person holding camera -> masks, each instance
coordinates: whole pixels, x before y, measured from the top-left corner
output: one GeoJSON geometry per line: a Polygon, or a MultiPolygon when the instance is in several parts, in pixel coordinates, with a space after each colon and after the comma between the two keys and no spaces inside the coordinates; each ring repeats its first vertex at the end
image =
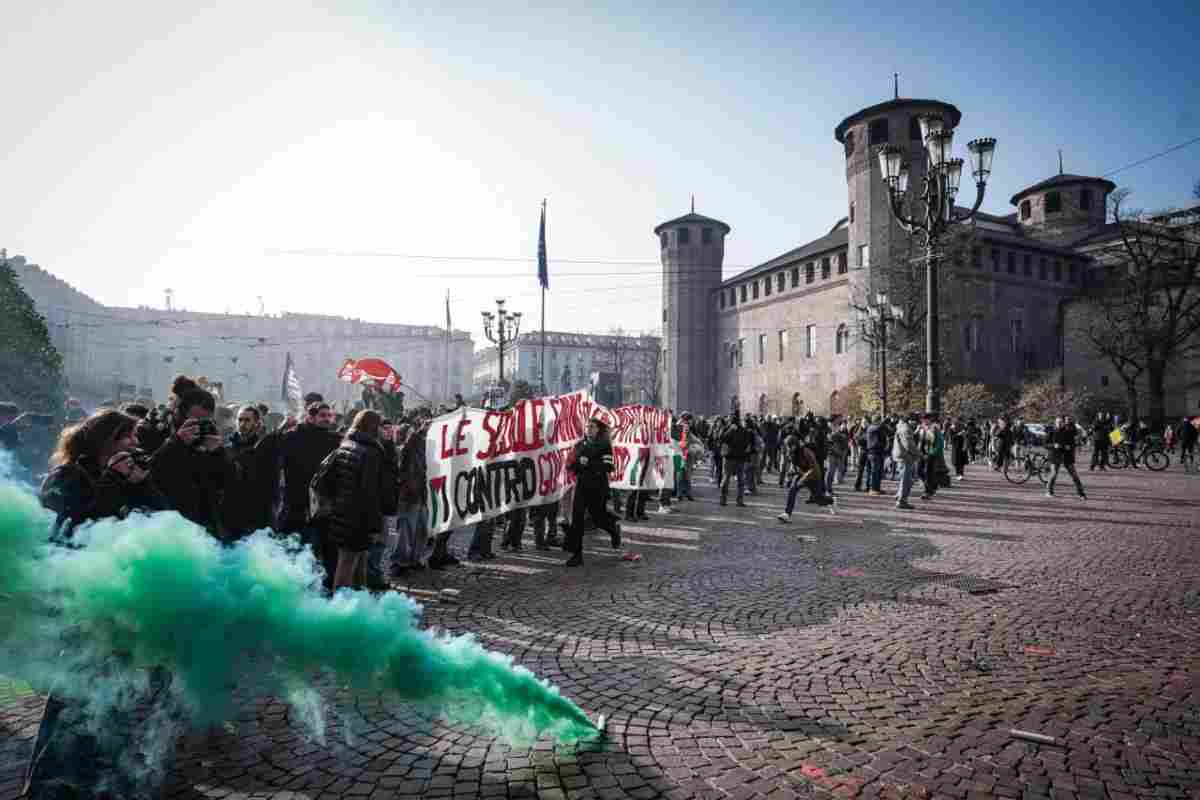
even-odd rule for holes
{"type": "Polygon", "coordinates": [[[235,472],[232,463],[226,457],[223,441],[212,418],[215,408],[215,399],[210,392],[197,388],[186,391],[176,399],[171,420],[172,433],[153,455],[151,462],[151,474],[155,483],[181,515],[215,535],[219,535],[220,523],[221,493],[234,480],[235,472]]]}
{"type": "Polygon", "coordinates": [[[135,419],[116,410],[98,411],[82,422],[63,431],[50,463],[52,468],[41,486],[40,497],[42,505],[56,513],[55,536],[65,540],[70,539],[76,527],[85,522],[111,517],[123,517],[136,510],[150,511],[170,509],[170,503],[157,489],[149,478],[149,456],[136,449],[134,441],[135,419]]]}

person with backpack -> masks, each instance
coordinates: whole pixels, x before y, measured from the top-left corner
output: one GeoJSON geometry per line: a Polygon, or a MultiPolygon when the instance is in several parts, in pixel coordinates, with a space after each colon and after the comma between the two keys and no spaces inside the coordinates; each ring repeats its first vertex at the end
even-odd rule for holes
{"type": "Polygon", "coordinates": [[[827,506],[832,505],[834,500],[822,492],[824,487],[821,465],[812,448],[795,434],[791,434],[785,440],[785,457],[791,466],[795,476],[792,480],[788,493],[784,512],[776,518],[781,522],[788,523],[795,506],[798,493],[801,485],[809,490],[810,495],[806,503],[827,506]]]}
{"type": "Polygon", "coordinates": [[[364,410],[357,413],[347,435],[314,479],[313,491],[328,500],[327,537],[337,547],[338,557],[331,587],[333,591],[352,587],[359,563],[375,538],[383,534],[383,517],[398,512],[398,470],[394,458],[390,458],[380,438],[382,418],[378,411],[364,410]]]}

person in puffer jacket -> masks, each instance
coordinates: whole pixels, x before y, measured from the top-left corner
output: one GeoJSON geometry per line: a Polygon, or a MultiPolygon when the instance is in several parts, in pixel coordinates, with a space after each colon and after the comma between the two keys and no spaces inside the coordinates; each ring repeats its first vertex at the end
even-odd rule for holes
{"type": "Polygon", "coordinates": [[[364,557],[374,539],[383,534],[383,516],[398,513],[398,469],[394,458],[388,458],[380,438],[382,418],[378,412],[364,409],[357,414],[347,434],[334,454],[321,493],[330,498],[331,504],[328,519],[328,536],[331,543],[338,548],[338,559],[332,587],[335,592],[340,588],[352,586],[359,561],[364,557]]]}

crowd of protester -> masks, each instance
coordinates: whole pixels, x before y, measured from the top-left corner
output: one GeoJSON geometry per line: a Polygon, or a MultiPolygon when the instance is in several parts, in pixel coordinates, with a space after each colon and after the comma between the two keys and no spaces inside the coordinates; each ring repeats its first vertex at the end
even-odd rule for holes
{"type": "MultiPolygon", "coordinates": [[[[327,590],[359,586],[382,591],[407,570],[451,568],[462,563],[449,546],[453,531],[430,535],[424,441],[433,415],[452,409],[421,408],[394,419],[366,407],[344,416],[317,394],[306,395],[303,417],[284,417],[260,403],[228,408],[188,376],[177,377],[163,406],[141,401],[83,416],[76,402],[66,410],[74,422],[55,439],[52,416],[24,414],[12,403],[0,403],[0,447],[15,454],[30,475],[49,462],[41,489],[44,504],[58,515],[58,535],[65,541],[82,521],[171,508],[228,544],[263,529],[298,538],[323,566],[327,590]]],[[[582,563],[582,532],[592,527],[608,532],[613,548],[621,546],[621,521],[648,520],[647,503],[654,498],[661,513],[674,513],[676,502],[692,500],[692,473],[705,460],[724,506],[733,487],[738,507],[774,474],[779,487],[788,489],[780,522],[790,521],[802,489],[808,491],[805,502],[835,512],[844,483],[867,496],[882,496],[885,479],[894,482],[895,508],[907,511],[917,483],[923,502],[965,477],[972,463],[1001,471],[1027,447],[1045,447],[1052,470],[1046,493],[1053,496],[1059,472],[1066,470],[1081,498],[1087,496],[1075,467],[1075,451],[1090,439],[1094,448],[1089,469],[1106,469],[1113,440],[1135,443],[1148,435],[1144,424],[1100,414],[1086,427],[1065,416],[1044,427],[1015,420],[940,419],[932,415],[814,416],[729,415],[707,418],[684,413],[675,418],[671,436],[682,445],[673,490],[617,491],[607,485],[613,454],[603,424],[592,424],[570,463],[577,485],[558,503],[512,511],[472,526],[465,555],[470,560],[492,560],[497,530],[504,550],[522,551],[527,526],[539,552],[561,547],[570,554],[569,567],[582,563]]],[[[1167,427],[1165,445],[1178,450],[1185,470],[1194,471],[1199,416],[1167,427]]]]}

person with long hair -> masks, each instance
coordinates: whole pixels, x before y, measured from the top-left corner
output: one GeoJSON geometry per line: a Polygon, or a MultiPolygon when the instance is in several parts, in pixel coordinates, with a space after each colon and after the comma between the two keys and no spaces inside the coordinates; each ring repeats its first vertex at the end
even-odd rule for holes
{"type": "MultiPolygon", "coordinates": [[[[137,418],[114,410],[101,410],[62,432],[50,461],[51,469],[40,490],[41,504],[57,514],[54,536],[59,545],[68,546],[79,525],[106,518],[123,517],[132,511],[158,511],[169,507],[165,498],[154,488],[144,454],[134,448],[137,418]]],[[[156,797],[161,785],[134,786],[131,777],[111,768],[131,742],[110,737],[97,737],[89,727],[95,723],[77,701],[65,699],[52,686],[46,699],[39,728],[25,776],[24,796],[33,799],[66,797],[89,798],[106,796],[156,797]]],[[[125,712],[112,711],[104,721],[106,726],[133,728],[134,723],[125,712]]],[[[165,671],[153,670],[150,684],[161,686],[170,679],[165,671]]]]}
{"type": "Polygon", "coordinates": [[[383,533],[384,516],[398,513],[398,468],[394,459],[388,457],[381,439],[382,417],[376,410],[363,410],[358,412],[348,432],[334,454],[329,470],[328,496],[332,499],[328,525],[329,541],[337,547],[338,557],[332,584],[333,591],[353,585],[359,562],[370,548],[372,541],[383,533]]]}
{"type": "Polygon", "coordinates": [[[40,495],[42,504],[57,514],[55,529],[57,537],[69,539],[76,527],[84,522],[109,517],[123,516],[132,509],[163,510],[170,506],[149,478],[149,466],[135,444],[136,418],[114,410],[101,410],[62,432],[50,461],[51,470],[42,485],[40,495]]]}

